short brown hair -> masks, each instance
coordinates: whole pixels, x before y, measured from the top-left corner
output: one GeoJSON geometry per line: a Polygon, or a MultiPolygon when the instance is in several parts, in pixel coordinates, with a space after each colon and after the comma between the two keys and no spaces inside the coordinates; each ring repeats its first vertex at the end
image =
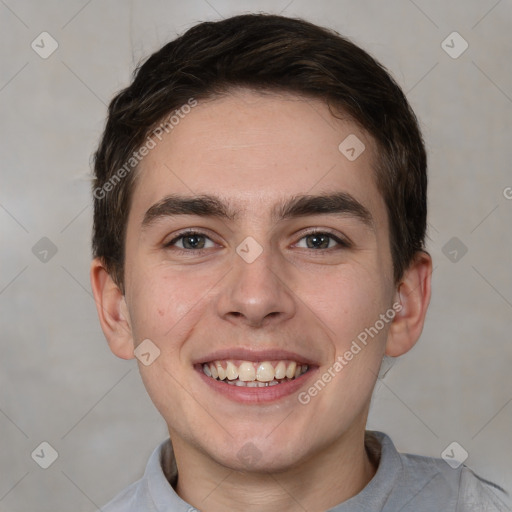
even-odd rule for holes
{"type": "Polygon", "coordinates": [[[117,285],[124,291],[124,250],[127,221],[136,173],[129,170],[138,163],[132,157],[162,120],[190,101],[216,97],[241,87],[257,91],[287,92],[324,100],[335,111],[349,117],[374,138],[380,161],[375,162],[376,184],[386,204],[390,228],[390,242],[395,281],[398,282],[418,251],[424,250],[426,226],[427,188],[426,153],[416,118],[403,92],[383,66],[362,49],[337,33],[303,20],[268,14],[250,14],[235,16],[221,21],[199,23],[149,57],[135,72],[132,84],[116,95],[110,104],[106,126],[94,159],[94,219],[92,244],[94,257],[100,257],[117,285]]]}

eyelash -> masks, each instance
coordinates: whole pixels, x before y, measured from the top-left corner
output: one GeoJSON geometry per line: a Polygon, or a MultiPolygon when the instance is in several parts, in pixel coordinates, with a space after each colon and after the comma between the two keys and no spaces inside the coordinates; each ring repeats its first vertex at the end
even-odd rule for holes
{"type": "MultiPolygon", "coordinates": [[[[201,236],[213,241],[207,234],[199,231],[192,230],[188,230],[180,233],[170,241],[164,245],[164,248],[170,249],[182,253],[193,253],[191,252],[201,253],[209,249],[184,249],[173,247],[176,242],[184,238],[192,236],[201,236]]],[[[335,235],[331,232],[317,229],[303,234],[299,241],[309,236],[316,235],[326,235],[337,243],[339,247],[332,247],[325,249],[306,248],[312,251],[328,251],[351,248],[352,244],[348,240],[344,240],[335,235]]]]}

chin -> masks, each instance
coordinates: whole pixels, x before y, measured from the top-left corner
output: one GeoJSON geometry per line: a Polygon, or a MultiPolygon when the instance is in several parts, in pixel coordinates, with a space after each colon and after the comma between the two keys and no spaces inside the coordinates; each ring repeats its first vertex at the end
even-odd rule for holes
{"type": "Polygon", "coordinates": [[[306,455],[303,444],[299,447],[295,447],[290,444],[284,447],[282,442],[271,442],[267,439],[251,439],[249,438],[242,441],[231,441],[226,449],[216,453],[210,453],[210,455],[216,462],[237,472],[256,474],[260,473],[263,474],[283,472],[301,463],[306,455]]]}

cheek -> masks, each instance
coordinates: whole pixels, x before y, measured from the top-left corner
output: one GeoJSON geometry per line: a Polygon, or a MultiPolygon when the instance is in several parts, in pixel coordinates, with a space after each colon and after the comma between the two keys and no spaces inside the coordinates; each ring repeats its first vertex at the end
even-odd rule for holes
{"type": "Polygon", "coordinates": [[[341,274],[337,280],[334,275],[329,279],[324,280],[323,293],[315,297],[317,311],[321,311],[322,316],[330,333],[334,337],[337,350],[343,350],[364,329],[374,324],[379,317],[388,307],[383,284],[374,270],[371,272],[361,265],[355,265],[349,270],[341,274]]]}
{"type": "Polygon", "coordinates": [[[334,415],[341,421],[349,408],[355,412],[360,412],[371,396],[383,357],[389,324],[379,319],[390,308],[381,289],[375,290],[380,287],[380,282],[361,280],[357,281],[344,281],[341,289],[339,284],[329,290],[336,295],[337,300],[332,300],[330,310],[326,316],[329,329],[327,332],[332,341],[332,358],[327,366],[322,369],[318,379],[324,378],[329,381],[329,390],[319,402],[319,406],[323,406],[330,410],[330,400],[343,405],[334,415]]]}
{"type": "Polygon", "coordinates": [[[133,332],[136,342],[148,337],[163,348],[169,346],[169,340],[177,338],[199,309],[204,301],[205,288],[203,280],[187,278],[186,274],[170,273],[162,268],[155,267],[137,276],[133,275],[130,292],[131,297],[130,306],[133,332]]]}

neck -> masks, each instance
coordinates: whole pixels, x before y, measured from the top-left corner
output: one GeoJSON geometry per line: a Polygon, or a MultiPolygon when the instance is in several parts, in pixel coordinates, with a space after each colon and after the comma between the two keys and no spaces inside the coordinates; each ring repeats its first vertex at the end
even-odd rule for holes
{"type": "Polygon", "coordinates": [[[348,432],[324,450],[303,461],[299,461],[293,468],[277,473],[244,473],[230,469],[218,463],[179,439],[172,439],[179,473],[176,491],[181,498],[200,510],[207,512],[222,512],[226,510],[241,509],[248,512],[259,512],[263,510],[279,510],[285,512],[304,510],[311,512],[321,512],[349,499],[359,493],[374,476],[376,468],[369,458],[364,445],[364,428],[354,432],[348,432]]]}

